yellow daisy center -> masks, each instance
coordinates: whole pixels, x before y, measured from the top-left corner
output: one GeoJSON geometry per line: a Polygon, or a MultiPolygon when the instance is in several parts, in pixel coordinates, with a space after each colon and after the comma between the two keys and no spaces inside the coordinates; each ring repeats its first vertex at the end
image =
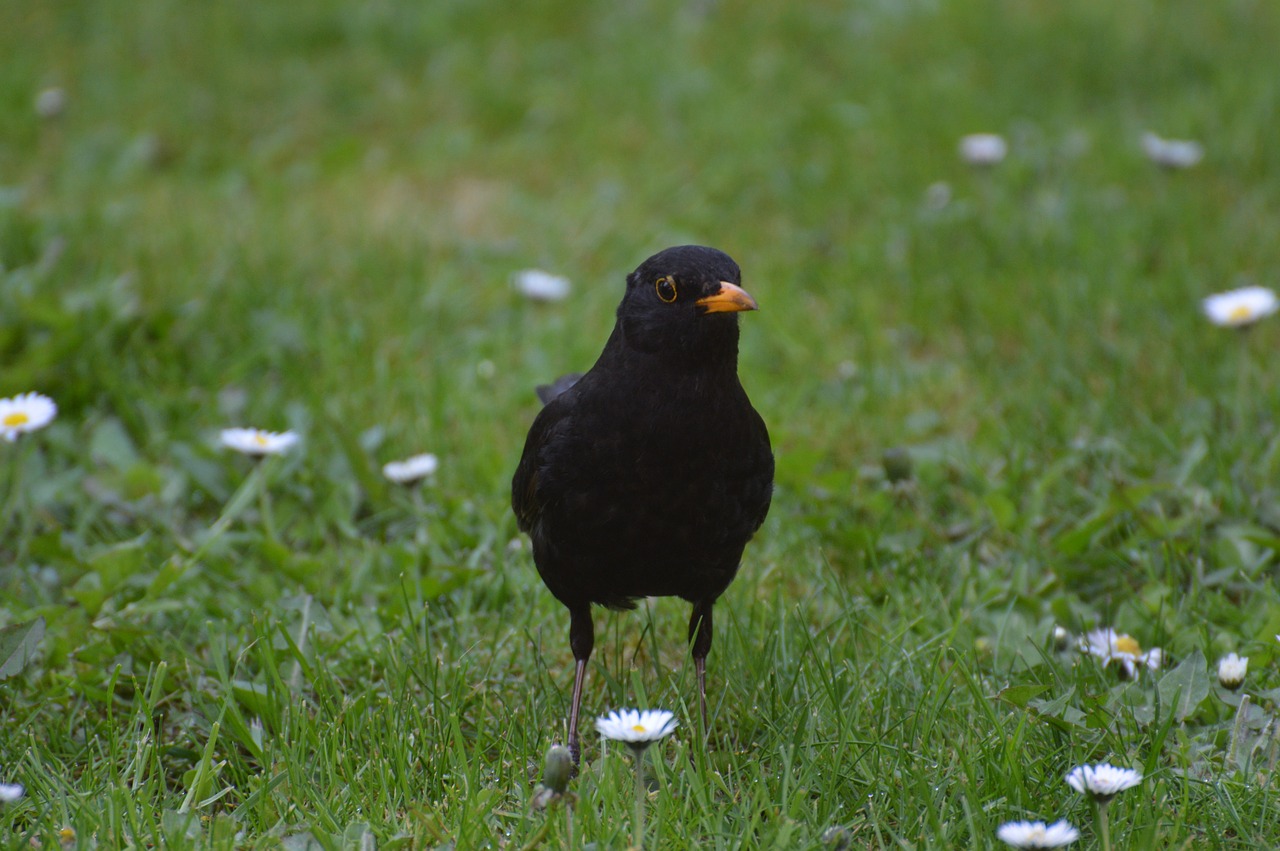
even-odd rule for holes
{"type": "Polygon", "coordinates": [[[1253,311],[1248,305],[1242,304],[1236,306],[1228,313],[1228,320],[1235,322],[1240,322],[1248,320],[1252,317],[1253,311]]]}
{"type": "Polygon", "coordinates": [[[1141,654],[1141,649],[1137,640],[1128,635],[1121,635],[1116,640],[1116,648],[1118,652],[1131,654],[1135,656],[1141,654]]]}
{"type": "Polygon", "coordinates": [[[643,725],[637,724],[631,728],[638,733],[642,733],[646,732],[646,728],[643,725]]]}
{"type": "Polygon", "coordinates": [[[25,412],[19,411],[15,411],[5,416],[0,423],[6,427],[15,427],[23,425],[29,422],[30,418],[25,412]]]}
{"type": "Polygon", "coordinates": [[[265,436],[261,434],[255,434],[253,438],[255,443],[259,446],[265,446],[268,442],[265,436]]]}

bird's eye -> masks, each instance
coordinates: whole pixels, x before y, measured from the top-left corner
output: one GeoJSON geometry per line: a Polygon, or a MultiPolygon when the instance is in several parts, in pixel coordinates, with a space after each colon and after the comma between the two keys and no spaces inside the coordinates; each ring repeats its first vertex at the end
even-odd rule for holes
{"type": "Polygon", "coordinates": [[[676,286],[674,280],[670,275],[659,279],[655,283],[655,288],[659,299],[665,303],[671,303],[675,301],[678,295],[676,286]]]}

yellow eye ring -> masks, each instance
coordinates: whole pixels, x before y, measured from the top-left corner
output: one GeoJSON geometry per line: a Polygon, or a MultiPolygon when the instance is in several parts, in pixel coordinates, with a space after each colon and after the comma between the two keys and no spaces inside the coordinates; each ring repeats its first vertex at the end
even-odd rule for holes
{"type": "Polygon", "coordinates": [[[675,282],[672,276],[666,276],[655,281],[655,290],[659,299],[665,303],[672,303],[677,299],[678,294],[675,282]]]}

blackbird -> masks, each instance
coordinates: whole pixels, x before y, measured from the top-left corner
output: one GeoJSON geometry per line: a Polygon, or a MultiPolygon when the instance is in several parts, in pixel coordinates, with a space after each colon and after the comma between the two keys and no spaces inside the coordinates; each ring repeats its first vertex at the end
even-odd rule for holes
{"type": "Polygon", "coordinates": [[[585,671],[595,641],[591,604],[617,610],[634,608],[638,598],[675,595],[693,604],[689,627],[704,731],[707,727],[705,662],[712,642],[712,606],[737,574],[744,547],[763,522],[771,502],[774,462],[767,428],[744,392],[737,374],[738,312],[757,309],[757,302],[740,287],[740,267],[726,254],[708,247],[680,245],[651,256],[629,275],[614,329],[594,366],[569,387],[549,399],[532,424],[512,484],[512,504],[520,529],[530,534],[536,567],[546,587],[570,610],[570,643],[576,665],[569,725],[569,747],[576,765],[579,759],[578,722],[585,671]]]}

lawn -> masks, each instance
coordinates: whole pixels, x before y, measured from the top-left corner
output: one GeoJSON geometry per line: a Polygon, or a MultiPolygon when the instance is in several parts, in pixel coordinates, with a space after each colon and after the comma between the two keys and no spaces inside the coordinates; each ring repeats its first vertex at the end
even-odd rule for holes
{"type": "Polygon", "coordinates": [[[671,709],[681,726],[648,752],[647,848],[997,848],[1004,822],[1071,820],[1084,848],[1106,847],[1094,806],[1062,779],[1077,764],[1109,762],[1144,774],[1105,809],[1114,849],[1280,847],[1279,726],[1280,317],[1241,331],[1208,323],[1200,299],[1242,285],[1280,286],[1279,6],[1255,1],[862,0],[797,4],[702,0],[613,3],[71,1],[0,4],[0,397],[40,391],[59,405],[52,425],[0,445],[0,781],[24,794],[0,805],[0,845],[117,848],[625,848],[633,842],[634,779],[627,749],[588,733],[574,800],[533,808],[546,750],[564,738],[572,675],[567,613],[542,586],[509,507],[509,481],[538,403],[534,386],[590,365],[609,332],[626,273],[661,247],[695,241],[731,253],[762,310],[743,317],[740,378],[772,432],[778,468],[773,508],[721,603],[709,666],[711,734],[700,736],[683,602],[659,598],[623,615],[600,611],[583,712],[638,706],[671,709]],[[1130,676],[1079,649],[1082,636],[1112,627],[1162,658],[1130,676]],[[299,446],[260,462],[218,446],[229,425],[295,431],[299,446]],[[1203,143],[1205,158],[1191,169],[1157,168],[1142,152],[1146,132],[1203,143]],[[529,267],[569,277],[568,299],[536,304],[511,285],[529,267]],[[438,473],[413,488],[385,481],[381,465],[422,451],[439,457],[438,473]],[[979,168],[957,154],[962,135],[1001,133],[1008,157],[979,168]],[[1230,651],[1250,658],[1243,689],[1220,686],[1216,661],[1230,651]]]}

